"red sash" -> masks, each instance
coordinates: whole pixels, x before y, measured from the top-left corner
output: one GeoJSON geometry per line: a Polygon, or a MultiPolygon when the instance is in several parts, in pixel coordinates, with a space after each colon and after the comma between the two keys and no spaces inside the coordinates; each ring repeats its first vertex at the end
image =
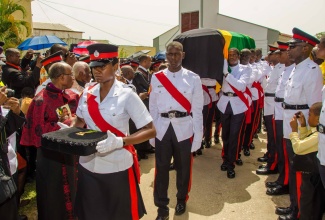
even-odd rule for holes
{"type": "Polygon", "coordinates": [[[164,74],[165,73],[161,72],[156,74],[155,75],[160,82],[166,89],[170,94],[181,106],[185,108],[188,114],[190,114],[191,110],[191,104],[183,95],[183,94],[178,91],[178,90],[169,80],[164,74]]]}
{"type": "Polygon", "coordinates": [[[20,71],[21,71],[21,67],[11,63],[10,62],[6,62],[6,65],[8,65],[20,71]]]}
{"type": "MultiPolygon", "coordinates": [[[[99,110],[98,104],[95,100],[96,96],[93,95],[89,93],[87,95],[88,108],[89,114],[94,122],[95,122],[96,126],[102,130],[100,131],[105,131],[109,130],[113,133],[119,137],[125,137],[126,135],[108,123],[102,116],[99,110]]],[[[133,145],[129,145],[122,147],[131,153],[133,157],[133,164],[138,183],[140,183],[140,172],[139,165],[136,152],[135,149],[133,145]]],[[[89,87],[88,90],[92,88],[93,87],[89,87]]]]}
{"type": "Polygon", "coordinates": [[[261,85],[261,83],[255,81],[252,85],[252,86],[258,90],[258,98],[259,108],[263,108],[264,104],[264,96],[261,95],[264,93],[263,89],[261,85]]]}
{"type": "Polygon", "coordinates": [[[207,87],[208,86],[206,86],[202,84],[202,89],[208,94],[210,101],[208,105],[209,110],[212,106],[212,98],[207,87]]]}
{"type": "MultiPolygon", "coordinates": [[[[245,118],[246,125],[247,124],[251,123],[251,110],[248,99],[245,97],[244,93],[238,90],[228,82],[229,85],[235,93],[241,100],[246,106],[247,107],[247,111],[245,112],[246,118],[245,116],[246,120],[245,118]]],[[[247,88],[246,89],[247,91],[247,88]]]]}

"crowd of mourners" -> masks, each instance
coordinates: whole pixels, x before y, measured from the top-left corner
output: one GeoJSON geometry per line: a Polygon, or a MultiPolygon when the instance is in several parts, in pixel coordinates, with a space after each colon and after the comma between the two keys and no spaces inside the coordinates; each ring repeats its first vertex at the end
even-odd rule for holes
{"type": "Polygon", "coordinates": [[[275,211],[280,220],[291,219],[322,219],[325,206],[325,107],[321,106],[324,99],[323,88],[324,83],[325,37],[319,39],[294,27],[291,41],[269,45],[269,52],[263,56],[262,49],[246,49],[230,48],[223,64],[223,81],[221,85],[215,79],[203,78],[181,65],[185,55],[182,44],[174,41],[166,45],[166,60],[157,60],[144,53],[134,60],[118,59],[118,47],[110,44],[95,43],[88,46],[89,55],[77,56],[62,45],[54,44],[44,55],[30,49],[23,55],[17,48],[2,49],[4,43],[0,42],[0,67],[1,77],[0,100],[0,147],[0,219],[10,220],[27,219],[26,215],[18,215],[18,208],[29,202],[21,199],[26,182],[36,182],[38,220],[93,219],[139,219],[146,214],[145,203],[142,198],[139,186],[140,180],[139,161],[148,159],[148,154],[155,154],[154,202],[157,207],[157,220],[169,220],[169,170],[176,170],[177,203],[174,215],[182,215],[186,210],[191,184],[193,158],[208,152],[203,149],[212,147],[212,139],[215,144],[222,144],[222,162],[220,168],[230,180],[236,177],[235,167],[244,165],[244,156],[249,157],[255,148],[254,141],[264,129],[267,135],[266,153],[257,159],[262,164],[256,168],[256,175],[279,174],[275,182],[265,182],[266,194],[272,196],[290,194],[290,207],[277,207],[275,211]],[[96,152],[88,155],[72,155],[48,148],[42,141],[42,134],[64,130],[67,134],[74,127],[105,132],[107,136],[96,144],[96,152]]]}

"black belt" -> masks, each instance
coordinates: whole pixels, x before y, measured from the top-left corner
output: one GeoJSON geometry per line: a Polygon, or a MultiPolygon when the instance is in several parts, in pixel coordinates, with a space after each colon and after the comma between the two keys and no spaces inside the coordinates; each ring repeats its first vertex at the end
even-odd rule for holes
{"type": "Polygon", "coordinates": [[[173,118],[180,118],[185,117],[190,115],[186,112],[172,111],[167,112],[169,113],[161,113],[161,117],[170,118],[170,119],[173,118]]]}
{"type": "Polygon", "coordinates": [[[325,126],[321,125],[323,124],[318,124],[316,127],[317,131],[320,133],[325,134],[325,126]]]}
{"type": "Polygon", "coordinates": [[[284,102],[284,98],[275,97],[274,101],[275,99],[275,102],[284,102]]]}
{"type": "Polygon", "coordinates": [[[237,94],[230,92],[223,92],[224,95],[229,97],[233,97],[237,96],[237,94]]]}
{"type": "Polygon", "coordinates": [[[205,86],[209,89],[210,88],[216,89],[216,86],[205,86]]]}
{"type": "Polygon", "coordinates": [[[275,97],[275,93],[265,93],[265,96],[268,97],[275,97]]]}
{"type": "Polygon", "coordinates": [[[284,102],[283,101],[282,106],[285,110],[286,109],[298,110],[309,109],[309,106],[307,104],[303,105],[291,105],[284,102]]]}

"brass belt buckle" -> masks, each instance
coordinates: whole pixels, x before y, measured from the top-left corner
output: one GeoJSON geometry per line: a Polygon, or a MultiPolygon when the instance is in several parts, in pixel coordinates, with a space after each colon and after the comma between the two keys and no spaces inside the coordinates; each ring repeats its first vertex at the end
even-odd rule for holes
{"type": "Polygon", "coordinates": [[[169,120],[170,119],[175,118],[176,114],[175,112],[169,112],[168,115],[169,120]]]}
{"type": "Polygon", "coordinates": [[[229,92],[231,93],[228,93],[229,98],[230,97],[233,97],[234,96],[233,93],[229,92]]]}

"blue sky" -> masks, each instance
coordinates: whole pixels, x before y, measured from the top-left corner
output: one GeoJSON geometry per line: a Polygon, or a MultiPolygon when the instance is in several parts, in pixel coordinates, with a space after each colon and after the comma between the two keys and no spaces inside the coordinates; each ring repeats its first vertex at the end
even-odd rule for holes
{"type": "MultiPolygon", "coordinates": [[[[88,0],[34,0],[32,4],[33,21],[52,23],[61,23],[73,29],[85,32],[83,37],[87,39],[106,39],[115,44],[124,45],[139,45],[152,46],[152,39],[177,25],[178,25],[178,16],[179,4],[177,0],[88,0]]],[[[290,34],[293,27],[297,27],[311,34],[315,34],[319,32],[325,31],[325,0],[253,0],[220,0],[220,4],[219,13],[239,19],[272,28],[284,33],[290,34]]]]}

